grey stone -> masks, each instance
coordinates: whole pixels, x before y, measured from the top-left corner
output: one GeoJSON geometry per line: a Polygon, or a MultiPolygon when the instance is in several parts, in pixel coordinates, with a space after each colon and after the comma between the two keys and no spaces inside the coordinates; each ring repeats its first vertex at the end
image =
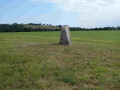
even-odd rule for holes
{"type": "Polygon", "coordinates": [[[60,44],[66,44],[71,45],[71,39],[70,34],[70,30],[68,25],[63,25],[65,26],[61,26],[61,31],[60,40],[60,44]]]}

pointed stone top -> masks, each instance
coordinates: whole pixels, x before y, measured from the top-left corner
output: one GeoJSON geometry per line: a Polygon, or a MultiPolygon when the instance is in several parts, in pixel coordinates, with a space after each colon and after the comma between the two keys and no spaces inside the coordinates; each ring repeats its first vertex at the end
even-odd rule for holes
{"type": "Polygon", "coordinates": [[[69,25],[64,25],[61,27],[69,27],[69,25]]]}

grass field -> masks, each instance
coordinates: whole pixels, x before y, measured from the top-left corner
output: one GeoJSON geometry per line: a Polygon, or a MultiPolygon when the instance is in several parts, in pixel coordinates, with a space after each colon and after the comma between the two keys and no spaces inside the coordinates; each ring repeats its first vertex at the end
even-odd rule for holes
{"type": "Polygon", "coordinates": [[[0,33],[0,90],[19,90],[17,89],[26,90],[38,89],[41,90],[120,90],[120,31],[93,31],[79,32],[74,31],[76,32],[71,32],[72,44],[71,46],[63,45],[58,45],[59,40],[60,32],[38,32],[4,33],[0,33]]]}

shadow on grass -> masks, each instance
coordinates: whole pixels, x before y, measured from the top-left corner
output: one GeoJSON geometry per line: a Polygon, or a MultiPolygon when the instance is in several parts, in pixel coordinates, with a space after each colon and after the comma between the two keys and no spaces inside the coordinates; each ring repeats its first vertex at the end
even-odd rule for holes
{"type": "Polygon", "coordinates": [[[72,46],[68,44],[63,44],[57,43],[51,43],[51,45],[55,45],[64,46],[72,46]]]}

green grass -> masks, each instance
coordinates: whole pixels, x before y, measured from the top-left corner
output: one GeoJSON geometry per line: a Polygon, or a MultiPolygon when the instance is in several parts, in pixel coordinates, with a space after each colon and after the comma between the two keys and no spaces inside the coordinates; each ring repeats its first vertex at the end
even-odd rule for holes
{"type": "Polygon", "coordinates": [[[4,33],[0,33],[0,89],[3,90],[12,90],[16,89],[29,90],[33,89],[38,90],[36,89],[43,90],[120,90],[120,31],[94,31],[88,32],[90,31],[82,32],[84,31],[78,32],[74,31],[76,32],[71,32],[72,44],[71,46],[63,45],[58,45],[59,40],[60,32],[32,32],[4,33]]]}

